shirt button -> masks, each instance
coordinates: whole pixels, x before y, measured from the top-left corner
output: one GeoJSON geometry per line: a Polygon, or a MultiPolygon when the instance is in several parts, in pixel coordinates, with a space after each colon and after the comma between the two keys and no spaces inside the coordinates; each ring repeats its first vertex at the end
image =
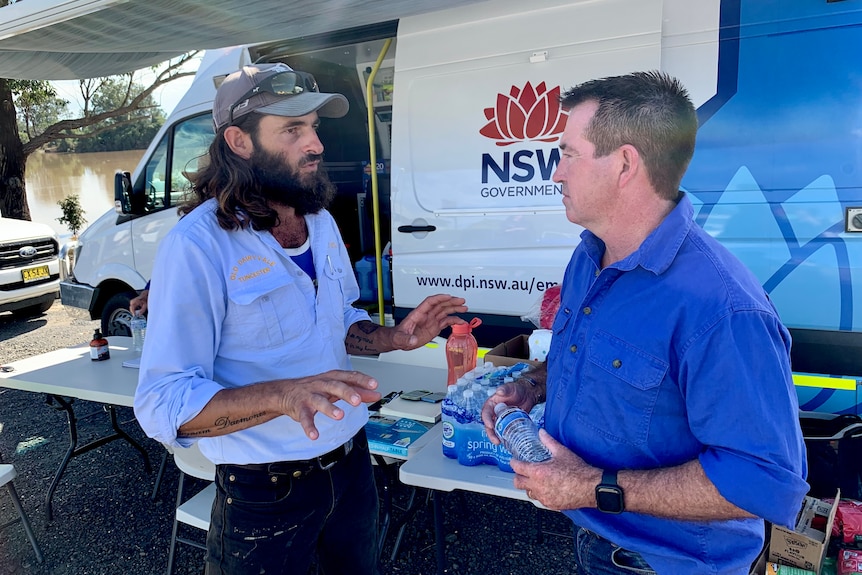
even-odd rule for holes
{"type": "Polygon", "coordinates": [[[613,367],[616,368],[620,368],[622,364],[621,360],[618,359],[614,359],[612,363],[613,367]]]}
{"type": "Polygon", "coordinates": [[[570,347],[570,351],[573,353],[576,353],[578,349],[577,345],[574,345],[574,344],[570,347]]]}
{"type": "Polygon", "coordinates": [[[568,308],[564,308],[563,311],[564,314],[569,315],[571,314],[571,310],[568,308]]]}
{"type": "Polygon", "coordinates": [[[600,275],[601,271],[602,270],[596,269],[594,273],[595,277],[598,277],[600,275]]]}
{"type": "Polygon", "coordinates": [[[591,309],[592,308],[588,306],[583,308],[583,313],[586,315],[590,315],[592,311],[591,309]]]}
{"type": "Polygon", "coordinates": [[[300,478],[302,474],[302,472],[298,470],[296,470],[292,474],[294,478],[300,478]]]}

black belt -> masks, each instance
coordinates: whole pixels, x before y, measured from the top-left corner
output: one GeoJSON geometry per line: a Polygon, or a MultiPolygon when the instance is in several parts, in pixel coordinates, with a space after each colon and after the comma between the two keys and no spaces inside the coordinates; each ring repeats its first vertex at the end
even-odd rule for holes
{"type": "Polygon", "coordinates": [[[351,452],[355,440],[352,438],[345,443],[331,451],[320,456],[306,460],[276,462],[272,463],[236,465],[236,467],[248,470],[280,475],[292,475],[297,477],[296,472],[305,473],[317,469],[326,471],[343,459],[351,452]]]}

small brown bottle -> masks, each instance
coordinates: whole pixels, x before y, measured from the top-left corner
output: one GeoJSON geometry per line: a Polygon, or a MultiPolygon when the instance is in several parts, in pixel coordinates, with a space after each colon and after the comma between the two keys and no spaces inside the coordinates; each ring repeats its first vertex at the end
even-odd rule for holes
{"type": "Polygon", "coordinates": [[[92,361],[102,361],[110,358],[109,348],[109,344],[108,340],[104,338],[101,332],[97,329],[94,334],[94,336],[90,343],[90,357],[92,361]]]}

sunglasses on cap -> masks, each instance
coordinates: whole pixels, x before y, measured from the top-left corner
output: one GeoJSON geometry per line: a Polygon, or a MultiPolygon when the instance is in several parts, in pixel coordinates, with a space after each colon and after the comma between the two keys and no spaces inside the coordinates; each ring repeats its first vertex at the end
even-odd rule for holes
{"type": "Polygon", "coordinates": [[[238,99],[229,109],[229,125],[234,122],[234,110],[241,104],[257,94],[264,93],[270,93],[279,96],[286,96],[297,95],[306,92],[320,92],[315,78],[311,74],[299,71],[282,71],[266,78],[238,99]]]}

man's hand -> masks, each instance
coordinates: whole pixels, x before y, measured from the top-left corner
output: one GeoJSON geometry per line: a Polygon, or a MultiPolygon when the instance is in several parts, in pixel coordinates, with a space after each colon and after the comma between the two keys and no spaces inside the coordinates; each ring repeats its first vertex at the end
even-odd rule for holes
{"type": "Polygon", "coordinates": [[[369,376],[356,371],[333,370],[322,374],[295,379],[277,380],[264,384],[275,386],[280,394],[280,411],[300,423],[307,436],[314,441],[320,435],[314,424],[315,414],[319,412],[337,421],[344,417],[344,412],[333,403],[341,399],[356,407],[363,402],[369,403],[379,400],[381,396],[376,390],[378,382],[369,376]]]}
{"type": "Polygon", "coordinates": [[[178,437],[217,437],[259,425],[285,414],[300,423],[307,436],[314,441],[320,436],[314,424],[314,417],[319,412],[337,421],[344,417],[344,411],[333,404],[341,399],[356,407],[362,402],[374,402],[381,398],[376,389],[379,383],[369,376],[356,371],[333,370],[322,374],[294,379],[273,380],[236,388],[223,389],[216,394],[193,419],[179,426],[178,437]]]}
{"type": "Polygon", "coordinates": [[[496,393],[488,398],[483,406],[481,414],[485,430],[492,443],[497,444],[502,443],[494,429],[494,424],[496,420],[495,407],[500,402],[512,407],[518,407],[529,413],[536,403],[536,397],[533,389],[525,380],[518,380],[501,385],[497,388],[496,393]]]}
{"type": "Polygon", "coordinates": [[[469,309],[464,305],[466,299],[443,294],[437,294],[427,298],[398,324],[391,335],[393,348],[403,350],[412,350],[423,346],[436,336],[444,329],[455,324],[464,324],[464,320],[451,314],[464,313],[469,309]]]}
{"type": "Polygon", "coordinates": [[[587,464],[584,460],[557,441],[542,428],[540,435],[541,442],[551,451],[552,459],[539,463],[530,463],[512,459],[510,463],[515,472],[514,487],[525,490],[530,498],[536,500],[549,509],[557,510],[595,507],[595,488],[601,481],[601,470],[587,464]]]}
{"type": "Polygon", "coordinates": [[[129,304],[129,309],[133,317],[135,316],[137,311],[140,310],[141,315],[146,315],[148,311],[148,292],[150,291],[145,289],[136,297],[131,300],[129,304]]]}

